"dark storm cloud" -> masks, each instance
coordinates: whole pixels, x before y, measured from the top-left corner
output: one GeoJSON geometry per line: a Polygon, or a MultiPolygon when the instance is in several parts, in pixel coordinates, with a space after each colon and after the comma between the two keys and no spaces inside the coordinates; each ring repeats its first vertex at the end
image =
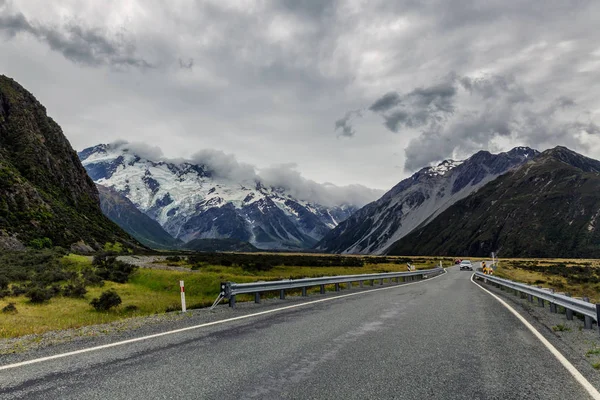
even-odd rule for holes
{"type": "Polygon", "coordinates": [[[57,27],[32,23],[22,13],[18,12],[9,14],[8,10],[0,11],[0,30],[6,33],[9,38],[21,33],[30,34],[40,41],[47,44],[51,49],[60,53],[66,58],[74,62],[90,66],[110,65],[116,67],[128,67],[150,68],[151,64],[142,58],[136,57],[136,48],[134,44],[127,41],[123,36],[110,39],[101,29],[87,29],[72,23],[57,27]]]}
{"type": "Polygon", "coordinates": [[[388,92],[372,104],[369,108],[370,111],[377,112],[383,112],[388,110],[398,105],[401,101],[400,95],[396,92],[388,92]]]}
{"type": "Polygon", "coordinates": [[[349,138],[353,137],[356,133],[351,121],[354,118],[362,116],[362,110],[352,110],[347,112],[344,117],[340,119],[335,122],[335,129],[340,131],[338,135],[349,138]]]}
{"type": "MultiPolygon", "coordinates": [[[[514,77],[493,75],[475,78],[453,76],[441,84],[415,89],[403,95],[393,92],[389,92],[376,101],[369,109],[382,117],[385,127],[396,134],[404,129],[421,131],[417,137],[409,142],[405,150],[405,171],[413,171],[434,162],[449,158],[456,152],[467,153],[491,147],[495,139],[502,138],[524,142],[533,147],[543,148],[546,143],[559,143],[576,148],[583,146],[581,134],[598,135],[600,128],[593,122],[570,121],[559,118],[562,112],[576,107],[575,100],[564,95],[551,100],[533,97],[514,77]]],[[[356,132],[347,113],[340,125],[354,137],[356,132]]]]}

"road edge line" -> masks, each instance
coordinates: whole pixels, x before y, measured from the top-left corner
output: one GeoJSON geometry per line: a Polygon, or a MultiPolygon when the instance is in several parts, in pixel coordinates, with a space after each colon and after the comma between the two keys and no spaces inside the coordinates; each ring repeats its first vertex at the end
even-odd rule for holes
{"type": "Polygon", "coordinates": [[[380,288],[373,289],[315,300],[303,303],[286,306],[269,310],[206,323],[145,336],[107,344],[54,355],[0,366],[0,371],[42,362],[90,352],[118,346],[142,341],[178,333],[226,323],[277,312],[338,299],[385,290],[395,289],[415,284],[424,283],[446,274],[447,270],[445,272],[432,278],[414,282],[380,288]]]}
{"type": "Polygon", "coordinates": [[[471,277],[471,282],[477,286],[477,287],[486,292],[497,300],[522,322],[534,335],[554,356],[563,366],[588,393],[594,400],[600,400],[600,393],[566,357],[564,356],[530,323],[513,308],[501,298],[478,284],[473,279],[475,275],[474,273],[471,277]]]}

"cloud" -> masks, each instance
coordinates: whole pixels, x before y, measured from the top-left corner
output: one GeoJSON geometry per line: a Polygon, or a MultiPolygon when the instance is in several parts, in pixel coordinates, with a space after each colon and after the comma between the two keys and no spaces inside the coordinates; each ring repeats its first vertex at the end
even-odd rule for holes
{"type": "Polygon", "coordinates": [[[212,172],[214,176],[221,178],[233,180],[238,182],[257,179],[256,168],[249,164],[239,162],[234,154],[227,154],[220,150],[208,149],[204,149],[194,153],[189,161],[193,163],[205,166],[212,172]]]}
{"type": "Polygon", "coordinates": [[[291,195],[295,198],[327,206],[333,206],[345,204],[354,205],[360,207],[378,198],[383,194],[383,190],[371,189],[361,185],[357,185],[337,186],[330,183],[321,184],[303,177],[297,169],[297,165],[292,163],[287,164],[283,164],[261,169],[258,177],[265,186],[285,189],[291,195]]]}
{"type": "Polygon", "coordinates": [[[163,159],[163,154],[162,150],[158,147],[149,145],[145,143],[139,142],[129,142],[125,140],[118,140],[108,144],[110,147],[116,149],[123,151],[132,153],[142,158],[149,160],[157,161],[163,159]]]}
{"type": "Polygon", "coordinates": [[[0,10],[0,32],[4,32],[10,39],[21,33],[31,35],[41,42],[46,44],[53,50],[60,53],[69,60],[84,65],[96,67],[102,65],[108,65],[119,68],[125,67],[148,68],[153,67],[150,63],[136,54],[136,47],[132,41],[127,40],[123,34],[109,36],[105,31],[95,28],[85,28],[72,21],[59,27],[30,22],[21,12],[10,12],[9,3],[5,3],[4,8],[0,10]]]}
{"type": "Polygon", "coordinates": [[[298,165],[294,163],[281,164],[259,169],[248,163],[240,162],[234,154],[228,154],[220,150],[210,149],[204,149],[197,152],[188,159],[170,159],[163,157],[163,153],[160,148],[142,143],[130,143],[122,139],[108,144],[113,149],[129,152],[147,160],[156,162],[163,161],[179,164],[188,163],[204,166],[215,178],[222,179],[242,184],[261,182],[263,186],[283,189],[294,198],[326,206],[352,205],[360,207],[380,197],[385,191],[370,188],[360,185],[337,186],[330,183],[319,183],[304,177],[298,169],[298,165]]]}
{"type": "MultiPolygon", "coordinates": [[[[396,92],[388,92],[372,104],[368,109],[382,117],[386,128],[395,133],[402,131],[417,133],[417,137],[410,140],[405,149],[405,170],[410,172],[458,154],[468,155],[479,150],[493,148],[499,139],[528,145],[535,148],[543,148],[559,143],[577,149],[585,148],[587,139],[600,133],[598,126],[592,121],[577,121],[571,111],[577,108],[576,101],[564,95],[549,99],[531,95],[527,89],[512,76],[486,75],[475,77],[451,75],[441,83],[415,89],[403,94],[396,92]]],[[[346,121],[345,129],[351,130],[355,134],[354,128],[346,121]]]]}
{"type": "Polygon", "coordinates": [[[351,119],[362,116],[362,110],[353,110],[347,112],[344,117],[340,119],[335,122],[335,131],[340,130],[339,136],[347,137],[350,138],[354,136],[356,132],[354,128],[351,123],[351,119]]]}
{"type": "Polygon", "coordinates": [[[396,92],[390,92],[385,94],[379,99],[372,104],[369,108],[370,111],[377,112],[383,112],[388,110],[398,105],[401,101],[401,96],[396,92]]]}
{"type": "Polygon", "coordinates": [[[190,70],[193,68],[194,64],[194,59],[192,58],[190,58],[186,61],[185,61],[180,58],[179,59],[179,67],[182,69],[186,69],[190,70]]]}

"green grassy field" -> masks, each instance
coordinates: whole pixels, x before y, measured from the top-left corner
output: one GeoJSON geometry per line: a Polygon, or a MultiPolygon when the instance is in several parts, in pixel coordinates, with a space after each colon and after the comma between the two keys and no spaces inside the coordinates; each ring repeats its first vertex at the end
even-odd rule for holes
{"type": "MultiPolygon", "coordinates": [[[[309,277],[406,271],[406,264],[389,263],[367,264],[361,267],[317,267],[276,265],[267,271],[248,271],[236,266],[202,265],[198,270],[192,270],[191,265],[180,261],[172,264],[190,268],[189,272],[141,268],[135,271],[127,283],[118,283],[106,281],[102,287],[88,286],[85,298],[79,299],[57,296],[42,304],[32,304],[26,296],[8,296],[0,300],[0,309],[10,303],[15,303],[17,313],[0,313],[0,338],[9,338],[32,334],[40,334],[45,332],[110,322],[134,316],[142,316],[180,309],[179,281],[184,279],[186,290],[186,302],[189,308],[209,307],[218,295],[221,282],[230,281],[241,283],[262,280],[294,279],[309,277]],[[115,309],[105,312],[95,311],[89,304],[91,300],[112,287],[122,299],[122,304],[115,309]]],[[[78,270],[91,266],[91,258],[71,254],[61,259],[68,269],[78,270]]],[[[414,257],[411,262],[419,269],[428,268],[438,265],[441,258],[414,257]]],[[[239,296],[238,301],[250,300],[251,296],[239,296]]],[[[443,261],[447,267],[451,264],[450,258],[443,261]]],[[[276,293],[266,295],[275,297],[276,293]]]]}

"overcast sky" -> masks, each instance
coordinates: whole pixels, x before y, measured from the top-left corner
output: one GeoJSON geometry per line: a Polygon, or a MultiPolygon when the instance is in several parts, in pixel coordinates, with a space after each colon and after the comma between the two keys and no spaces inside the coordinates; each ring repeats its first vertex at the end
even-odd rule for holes
{"type": "Polygon", "coordinates": [[[561,144],[592,157],[600,158],[600,51],[600,2],[579,0],[363,1],[119,0],[115,1],[41,0],[0,0],[0,72],[13,78],[32,92],[46,107],[76,149],[123,139],[158,146],[167,157],[185,157],[219,150],[259,169],[291,163],[304,178],[341,185],[358,184],[386,190],[419,168],[446,158],[463,158],[480,149],[498,152],[523,144],[541,150],[561,144]]]}

